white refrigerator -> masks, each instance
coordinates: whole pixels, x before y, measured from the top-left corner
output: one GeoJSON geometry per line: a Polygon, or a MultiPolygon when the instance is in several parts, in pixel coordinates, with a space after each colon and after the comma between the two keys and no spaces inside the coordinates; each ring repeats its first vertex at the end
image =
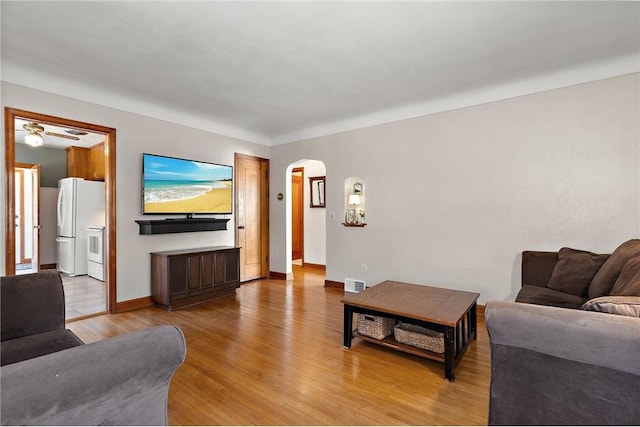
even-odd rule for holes
{"type": "Polygon", "coordinates": [[[103,182],[97,181],[88,181],[81,178],[64,178],[58,181],[57,216],[57,235],[56,240],[58,247],[57,270],[70,276],[86,275],[88,271],[87,248],[88,241],[87,226],[105,226],[105,187],[103,182]]]}

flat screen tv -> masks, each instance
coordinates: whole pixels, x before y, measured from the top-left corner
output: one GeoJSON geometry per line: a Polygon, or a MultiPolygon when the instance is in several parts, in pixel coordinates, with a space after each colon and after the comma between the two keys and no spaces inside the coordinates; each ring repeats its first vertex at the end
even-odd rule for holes
{"type": "Polygon", "coordinates": [[[143,214],[185,214],[189,217],[193,214],[232,214],[233,195],[232,191],[233,167],[214,163],[169,157],[152,154],[143,153],[143,214]]]}

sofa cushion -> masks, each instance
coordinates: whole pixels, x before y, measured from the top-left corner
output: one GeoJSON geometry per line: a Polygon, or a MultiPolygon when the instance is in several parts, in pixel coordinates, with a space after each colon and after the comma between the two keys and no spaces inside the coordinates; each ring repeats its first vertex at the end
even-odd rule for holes
{"type": "Polygon", "coordinates": [[[636,256],[640,256],[640,239],[632,239],[620,245],[611,255],[598,271],[591,282],[588,292],[589,299],[609,295],[614,285],[624,266],[628,260],[636,256]]]}
{"type": "Polygon", "coordinates": [[[558,259],[555,265],[548,283],[547,287],[558,291],[567,293],[578,296],[587,297],[590,283],[597,272],[610,255],[602,255],[580,250],[564,247],[559,250],[558,255],[558,259]]]}
{"type": "Polygon", "coordinates": [[[54,270],[43,270],[36,273],[0,277],[0,322],[1,340],[3,341],[59,329],[65,330],[65,305],[63,284],[59,273],[54,270]]]}
{"type": "Polygon", "coordinates": [[[581,310],[594,311],[613,314],[623,315],[633,317],[640,317],[640,296],[604,296],[589,300],[582,305],[581,310]]]}
{"type": "Polygon", "coordinates": [[[543,287],[547,287],[550,278],[558,258],[558,252],[534,251],[522,251],[521,276],[521,284],[534,285],[543,287]]]}
{"type": "Polygon", "coordinates": [[[610,295],[623,296],[635,296],[640,297],[640,256],[637,256],[627,261],[612,288],[610,295]]]}
{"type": "Polygon", "coordinates": [[[63,350],[84,344],[78,337],[69,330],[61,329],[28,336],[4,341],[0,344],[0,364],[2,366],[45,355],[63,350]]]}
{"type": "Polygon", "coordinates": [[[585,301],[586,303],[586,298],[574,295],[548,288],[544,288],[532,285],[524,285],[519,292],[515,301],[517,302],[534,304],[576,309],[580,308],[585,301]]]}

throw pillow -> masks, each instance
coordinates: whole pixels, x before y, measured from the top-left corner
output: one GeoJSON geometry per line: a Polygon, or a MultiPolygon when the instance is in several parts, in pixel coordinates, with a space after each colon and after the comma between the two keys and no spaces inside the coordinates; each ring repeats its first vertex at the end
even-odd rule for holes
{"type": "Polygon", "coordinates": [[[621,296],[633,296],[640,297],[640,256],[636,256],[628,261],[625,264],[610,293],[610,295],[621,296]]]}
{"type": "Polygon", "coordinates": [[[591,282],[588,293],[589,299],[609,295],[614,284],[621,272],[624,266],[628,260],[636,256],[640,256],[640,239],[632,239],[622,244],[616,249],[605,263],[604,263],[591,282]]]}
{"type": "Polygon", "coordinates": [[[622,315],[633,317],[640,317],[640,297],[614,296],[603,296],[605,297],[600,297],[589,300],[582,305],[581,310],[595,311],[599,312],[622,315]]]}
{"type": "Polygon", "coordinates": [[[564,247],[560,249],[558,253],[558,260],[555,265],[548,283],[546,287],[559,291],[582,297],[587,297],[589,286],[594,276],[609,256],[564,247]]]}

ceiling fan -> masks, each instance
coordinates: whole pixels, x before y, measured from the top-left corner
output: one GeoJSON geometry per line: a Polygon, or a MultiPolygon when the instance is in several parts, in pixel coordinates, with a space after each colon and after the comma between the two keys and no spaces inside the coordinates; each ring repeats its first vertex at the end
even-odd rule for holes
{"type": "Polygon", "coordinates": [[[44,127],[34,122],[29,122],[22,125],[23,130],[29,133],[25,137],[25,143],[32,146],[39,146],[44,144],[44,140],[42,133],[48,136],[52,136],[77,141],[81,139],[76,135],[86,135],[87,133],[82,131],[78,131],[71,129],[64,131],[71,134],[65,134],[48,131],[45,131],[44,127]]]}

